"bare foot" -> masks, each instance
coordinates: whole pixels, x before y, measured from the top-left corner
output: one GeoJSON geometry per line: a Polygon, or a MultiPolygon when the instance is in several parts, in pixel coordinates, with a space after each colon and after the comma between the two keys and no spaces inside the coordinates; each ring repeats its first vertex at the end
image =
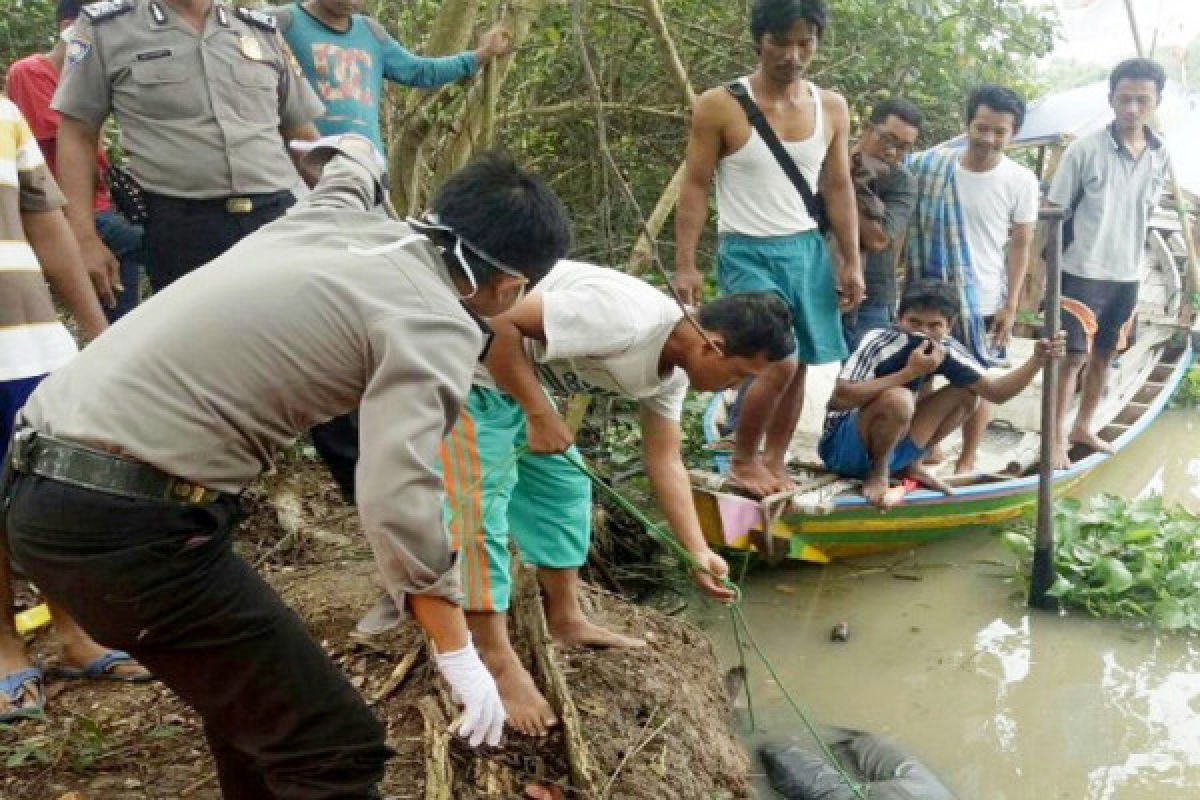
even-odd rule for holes
{"type": "Polygon", "coordinates": [[[1052,449],[1052,468],[1056,470],[1064,470],[1071,467],[1071,462],[1068,453],[1068,447],[1066,443],[1059,441],[1052,449]]]}
{"type": "Polygon", "coordinates": [[[514,651],[503,652],[481,653],[482,658],[496,683],[503,704],[508,717],[505,724],[524,734],[532,736],[545,736],[550,728],[555,727],[558,723],[553,709],[540,692],[528,671],[523,667],[514,651]]]}
{"type": "Polygon", "coordinates": [[[760,498],[774,493],[779,479],[760,461],[756,460],[749,462],[734,460],[731,465],[730,474],[730,480],[739,487],[751,495],[760,498]]]}
{"type": "Polygon", "coordinates": [[[1081,444],[1088,448],[1094,452],[1115,453],[1115,448],[1111,443],[1099,438],[1096,434],[1086,430],[1072,430],[1068,438],[1070,443],[1081,444]]]}
{"type": "MultiPolygon", "coordinates": [[[[958,475],[970,474],[975,471],[975,460],[973,456],[969,457],[963,454],[956,462],[954,472],[958,475]]],[[[931,462],[925,461],[926,465],[931,462]]]]}
{"type": "Polygon", "coordinates": [[[785,463],[767,464],[766,466],[776,482],[772,494],[794,490],[797,486],[797,484],[788,472],[785,463]]]}
{"type": "Polygon", "coordinates": [[[911,479],[928,488],[947,494],[953,494],[953,489],[947,484],[939,478],[927,470],[923,464],[919,462],[910,465],[904,472],[904,476],[911,479]]]}
{"type": "MultiPolygon", "coordinates": [[[[63,642],[63,661],[65,665],[81,669],[91,662],[107,653],[109,649],[88,638],[81,641],[63,642]]],[[[115,664],[107,673],[111,676],[129,680],[148,679],[151,675],[144,667],[137,663],[130,661],[115,664]]]]}
{"type": "Polygon", "coordinates": [[[863,495],[867,502],[878,507],[882,510],[886,510],[892,506],[888,475],[886,471],[870,473],[864,480],[862,489],[863,495]]]}
{"type": "Polygon", "coordinates": [[[641,639],[620,634],[597,625],[580,616],[557,620],[547,619],[549,631],[557,646],[564,648],[579,647],[630,649],[643,647],[647,644],[641,639]]]}

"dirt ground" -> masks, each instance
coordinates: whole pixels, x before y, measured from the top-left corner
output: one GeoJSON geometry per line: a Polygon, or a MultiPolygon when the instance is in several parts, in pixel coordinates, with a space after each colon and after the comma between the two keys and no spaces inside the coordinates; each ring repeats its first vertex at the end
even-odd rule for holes
{"type": "MultiPolygon", "coordinates": [[[[591,793],[572,783],[563,732],[539,741],[509,733],[500,747],[473,751],[443,733],[454,712],[444,684],[426,657],[423,637],[412,625],[365,642],[349,635],[355,621],[377,598],[370,559],[353,510],[345,506],[323,471],[304,456],[295,457],[247,494],[248,517],[240,535],[239,549],[302,615],[316,637],[387,723],[389,742],[398,754],[390,762],[383,788],[389,798],[523,798],[531,784],[546,788],[545,798],[606,797],[633,800],[748,798],[747,759],[729,728],[729,705],[711,645],[702,632],[684,622],[595,589],[585,595],[590,613],[603,624],[647,638],[650,646],[640,651],[574,651],[556,653],[554,662],[564,675],[580,718],[584,752],[590,757],[591,793]],[[411,665],[398,683],[397,665],[411,665]]],[[[0,729],[0,800],[162,800],[178,798],[214,800],[220,796],[198,719],[163,686],[51,682],[46,718],[0,729]]],[[[39,632],[30,649],[46,665],[57,658],[52,632],[39,632]]],[[[517,643],[526,659],[533,653],[530,640],[517,643]]]]}

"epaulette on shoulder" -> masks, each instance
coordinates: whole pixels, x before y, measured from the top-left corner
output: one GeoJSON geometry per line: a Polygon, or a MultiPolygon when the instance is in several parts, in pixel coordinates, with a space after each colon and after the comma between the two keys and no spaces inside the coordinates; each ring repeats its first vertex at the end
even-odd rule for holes
{"type": "Polygon", "coordinates": [[[277,29],[277,21],[274,17],[259,10],[243,7],[238,7],[235,12],[239,18],[251,25],[270,32],[275,32],[277,29]]]}
{"type": "Polygon", "coordinates": [[[100,0],[95,2],[82,6],[80,10],[91,22],[95,23],[107,20],[133,10],[134,6],[130,0],[100,0]]]}

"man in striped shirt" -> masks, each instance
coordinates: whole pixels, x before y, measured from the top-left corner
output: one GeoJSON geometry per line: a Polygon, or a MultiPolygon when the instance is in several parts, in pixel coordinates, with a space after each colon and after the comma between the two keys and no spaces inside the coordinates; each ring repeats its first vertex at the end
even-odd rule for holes
{"type": "Polygon", "coordinates": [[[1063,355],[1064,341],[1061,332],[1055,340],[1039,340],[1032,356],[1021,366],[1001,376],[989,375],[962,344],[950,335],[959,304],[952,286],[932,279],[915,281],[901,298],[896,326],[869,332],[843,367],[830,400],[818,452],[828,468],[839,474],[863,479],[863,496],[885,510],[900,499],[888,490],[891,474],[900,474],[939,491],[950,492],[950,488],[921,464],[926,452],[963,424],[981,399],[997,404],[1005,403],[1027,387],[1049,358],[1063,355]],[[918,401],[918,391],[937,374],[945,378],[948,384],[918,401]]]}
{"type": "MultiPolygon", "coordinates": [[[[76,344],[58,316],[47,282],[72,314],[85,341],[91,341],[108,326],[62,210],[65,201],[22,114],[10,99],[0,94],[0,461],[5,457],[15,415],[44,376],[68,362],[76,353],[76,344]]],[[[12,612],[12,581],[7,550],[0,531],[0,724],[39,714],[45,702],[42,668],[34,666],[15,627],[12,612]]],[[[59,604],[49,603],[63,651],[60,673],[64,676],[122,680],[145,680],[150,676],[121,651],[109,650],[91,639],[59,604]]]]}

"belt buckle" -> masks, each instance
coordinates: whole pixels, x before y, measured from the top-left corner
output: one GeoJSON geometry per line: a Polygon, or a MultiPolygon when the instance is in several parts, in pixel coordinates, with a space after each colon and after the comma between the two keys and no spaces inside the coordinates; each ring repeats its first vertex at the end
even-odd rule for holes
{"type": "Polygon", "coordinates": [[[253,202],[251,198],[245,197],[230,197],[225,200],[225,209],[228,213],[235,214],[245,214],[253,211],[253,202]]]}
{"type": "Polygon", "coordinates": [[[29,465],[29,457],[32,453],[34,442],[37,436],[37,430],[31,427],[20,427],[13,433],[10,457],[11,464],[16,471],[25,472],[29,465]]]}
{"type": "Polygon", "coordinates": [[[197,504],[203,504],[208,502],[210,495],[210,490],[201,485],[188,483],[183,481],[177,481],[172,488],[172,492],[176,497],[178,502],[197,504]]]}

